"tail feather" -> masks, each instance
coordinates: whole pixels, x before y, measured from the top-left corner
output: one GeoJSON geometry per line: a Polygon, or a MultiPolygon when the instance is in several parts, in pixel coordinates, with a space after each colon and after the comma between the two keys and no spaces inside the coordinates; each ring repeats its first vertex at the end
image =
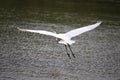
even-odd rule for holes
{"type": "Polygon", "coordinates": [[[65,41],[61,40],[57,43],[68,45],[67,44],[71,45],[76,42],[72,40],[68,41],[65,41]]]}

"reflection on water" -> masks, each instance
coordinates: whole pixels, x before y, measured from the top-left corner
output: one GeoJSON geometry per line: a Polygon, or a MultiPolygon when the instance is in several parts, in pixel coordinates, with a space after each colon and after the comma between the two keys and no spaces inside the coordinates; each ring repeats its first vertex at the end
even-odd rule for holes
{"type": "Polygon", "coordinates": [[[0,1],[0,80],[44,80],[54,80],[52,79],[63,80],[67,79],[74,80],[115,80],[120,79],[120,67],[119,63],[120,59],[119,56],[120,40],[120,5],[119,1],[109,0],[111,1],[105,1],[101,0],[95,1],[94,0],[85,2],[86,1],[70,0],[65,0],[67,1],[61,0],[62,1],[54,0],[51,1],[47,0],[34,0],[30,1],[26,0],[22,1],[15,0],[7,1],[0,1]],[[79,37],[73,38],[77,41],[72,47],[74,52],[77,57],[76,59],[72,59],[70,60],[67,56],[65,51],[63,45],[60,45],[55,42],[54,38],[50,37],[47,37],[43,35],[28,33],[18,31],[16,28],[17,27],[33,29],[42,29],[52,31],[62,32],[66,32],[72,29],[90,24],[97,22],[98,21],[103,21],[101,26],[94,30],[81,35],[79,37]]]}

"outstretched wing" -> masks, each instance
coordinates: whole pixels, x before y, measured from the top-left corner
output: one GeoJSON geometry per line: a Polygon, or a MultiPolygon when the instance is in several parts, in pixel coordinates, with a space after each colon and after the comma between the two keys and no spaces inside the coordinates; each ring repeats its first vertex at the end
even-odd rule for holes
{"type": "Polygon", "coordinates": [[[101,21],[94,24],[90,25],[80,28],[75,29],[70,31],[64,34],[66,35],[70,38],[77,36],[83,33],[91,30],[99,26],[102,22],[101,21]]]}
{"type": "Polygon", "coordinates": [[[50,36],[57,37],[58,38],[59,37],[58,34],[52,32],[41,30],[32,30],[26,29],[16,28],[19,29],[21,31],[29,32],[42,34],[50,36]]]}

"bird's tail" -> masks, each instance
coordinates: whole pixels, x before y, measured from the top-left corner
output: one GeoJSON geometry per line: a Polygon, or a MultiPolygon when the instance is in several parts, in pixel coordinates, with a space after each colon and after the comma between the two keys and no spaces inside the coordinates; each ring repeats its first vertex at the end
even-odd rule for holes
{"type": "Polygon", "coordinates": [[[71,40],[67,42],[70,46],[71,45],[75,43],[75,41],[73,40],[71,40]]]}

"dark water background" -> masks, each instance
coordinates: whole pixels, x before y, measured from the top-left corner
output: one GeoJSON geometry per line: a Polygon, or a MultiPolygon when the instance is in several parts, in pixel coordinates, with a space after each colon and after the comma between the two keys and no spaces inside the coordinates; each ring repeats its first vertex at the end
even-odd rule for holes
{"type": "Polygon", "coordinates": [[[118,0],[61,0],[8,0],[0,1],[0,2],[0,80],[120,80],[120,1],[118,0]],[[68,58],[65,51],[64,46],[56,43],[54,38],[52,37],[36,34],[31,33],[21,32],[16,29],[18,27],[32,29],[40,29],[52,31],[62,32],[66,32],[75,28],[84,26],[95,23],[98,21],[103,21],[100,27],[99,27],[94,30],[85,33],[75,38],[76,42],[72,47],[73,51],[77,58],[70,59],[68,58]]]}

